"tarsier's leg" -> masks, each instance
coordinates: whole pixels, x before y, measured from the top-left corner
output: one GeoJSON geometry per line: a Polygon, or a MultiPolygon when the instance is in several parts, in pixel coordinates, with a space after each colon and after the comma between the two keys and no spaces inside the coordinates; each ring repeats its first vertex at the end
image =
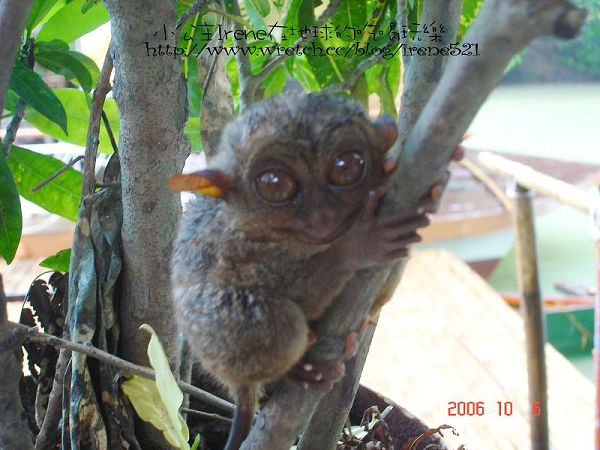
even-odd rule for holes
{"type": "Polygon", "coordinates": [[[300,360],[308,345],[309,331],[304,314],[294,302],[285,298],[277,297],[257,289],[243,291],[233,290],[225,285],[206,289],[201,294],[202,298],[189,302],[190,308],[199,310],[186,312],[198,318],[186,331],[187,337],[192,349],[207,370],[229,386],[238,386],[270,382],[282,376],[296,363],[300,360]]]}

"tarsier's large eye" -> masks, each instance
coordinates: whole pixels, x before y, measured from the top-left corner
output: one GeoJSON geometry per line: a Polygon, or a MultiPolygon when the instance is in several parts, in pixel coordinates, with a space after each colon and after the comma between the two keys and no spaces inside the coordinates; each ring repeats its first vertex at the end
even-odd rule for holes
{"type": "Polygon", "coordinates": [[[357,152],[344,152],[337,156],[334,161],[328,175],[328,179],[333,185],[340,186],[348,186],[357,183],[362,178],[365,168],[365,161],[363,155],[357,152]]]}
{"type": "Polygon", "coordinates": [[[272,203],[282,203],[291,200],[295,195],[298,188],[297,181],[288,173],[279,169],[271,169],[260,174],[256,179],[256,185],[259,195],[265,200],[272,203]]]}

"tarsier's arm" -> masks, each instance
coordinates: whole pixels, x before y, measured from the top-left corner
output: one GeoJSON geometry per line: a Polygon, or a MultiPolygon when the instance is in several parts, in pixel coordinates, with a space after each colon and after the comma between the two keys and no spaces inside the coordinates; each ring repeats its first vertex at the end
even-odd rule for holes
{"type": "MultiPolygon", "coordinates": [[[[408,257],[409,245],[420,242],[421,238],[417,233],[418,229],[428,226],[430,222],[426,214],[436,212],[439,207],[439,202],[449,178],[448,174],[441,182],[433,186],[428,197],[419,203],[415,208],[385,216],[377,215],[377,208],[386,191],[383,185],[370,192],[366,203],[352,227],[327,250],[312,257],[305,265],[303,270],[304,276],[298,278],[291,291],[291,295],[296,298],[310,319],[318,318],[335,297],[358,270],[408,257]]],[[[371,311],[375,315],[390,297],[397,283],[397,276],[393,276],[384,286],[371,311]]],[[[462,147],[458,147],[453,154],[453,161],[461,160],[465,152],[462,147]]],[[[384,166],[386,173],[395,170],[396,163],[388,160],[384,166]]]]}
{"type": "Polygon", "coordinates": [[[303,269],[303,276],[298,278],[290,293],[299,303],[309,319],[317,319],[330,303],[357,271],[408,256],[408,245],[421,241],[417,229],[428,226],[429,220],[425,214],[431,202],[429,199],[423,202],[416,208],[387,216],[376,215],[376,209],[385,192],[382,186],[370,193],[367,201],[359,216],[348,231],[334,242],[331,247],[308,260],[303,269]]]}

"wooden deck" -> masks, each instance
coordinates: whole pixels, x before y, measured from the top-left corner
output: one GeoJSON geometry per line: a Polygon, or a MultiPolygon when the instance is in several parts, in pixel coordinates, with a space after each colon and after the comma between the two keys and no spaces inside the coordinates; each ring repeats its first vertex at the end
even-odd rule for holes
{"type": "MultiPolygon", "coordinates": [[[[529,448],[528,425],[529,404],[521,319],[488,284],[463,263],[446,251],[416,252],[410,261],[401,284],[391,302],[384,308],[363,376],[362,382],[389,397],[423,419],[432,427],[447,424],[454,426],[460,433],[459,438],[446,433],[448,446],[454,450],[463,443],[471,450],[524,450],[529,448]],[[450,401],[459,402],[485,402],[484,416],[451,417],[447,414],[450,401]],[[510,416],[498,416],[497,402],[512,402],[514,413],[510,416]]],[[[593,409],[594,387],[557,351],[548,345],[547,354],[551,438],[554,450],[593,449],[593,409]]],[[[8,267],[0,262],[0,268],[8,294],[23,294],[34,276],[45,270],[36,265],[40,259],[22,260],[8,267]]],[[[12,320],[18,319],[21,302],[9,302],[9,314],[12,320]]]]}
{"type": "MultiPolygon", "coordinates": [[[[531,406],[528,399],[526,366],[522,322],[517,312],[510,309],[496,292],[467,266],[446,251],[429,251],[415,254],[410,260],[403,279],[393,299],[383,310],[361,382],[389,397],[423,419],[432,427],[447,424],[454,426],[461,435],[457,438],[446,432],[448,446],[454,450],[463,443],[471,450],[530,449],[528,417],[531,406]],[[452,402],[485,402],[484,416],[449,417],[447,407],[452,402]],[[512,416],[499,416],[497,402],[513,402],[512,416]]],[[[549,410],[552,450],[593,449],[593,385],[552,347],[547,346],[547,361],[549,392],[549,410]]]]}

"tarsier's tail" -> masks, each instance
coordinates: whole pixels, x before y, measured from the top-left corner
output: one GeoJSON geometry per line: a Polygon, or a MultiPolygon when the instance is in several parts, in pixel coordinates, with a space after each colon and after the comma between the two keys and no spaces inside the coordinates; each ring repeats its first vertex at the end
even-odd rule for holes
{"type": "Polygon", "coordinates": [[[258,404],[259,398],[259,389],[257,385],[250,385],[238,386],[236,394],[237,401],[231,429],[227,443],[224,450],[238,450],[243,442],[249,434],[258,404]]]}

